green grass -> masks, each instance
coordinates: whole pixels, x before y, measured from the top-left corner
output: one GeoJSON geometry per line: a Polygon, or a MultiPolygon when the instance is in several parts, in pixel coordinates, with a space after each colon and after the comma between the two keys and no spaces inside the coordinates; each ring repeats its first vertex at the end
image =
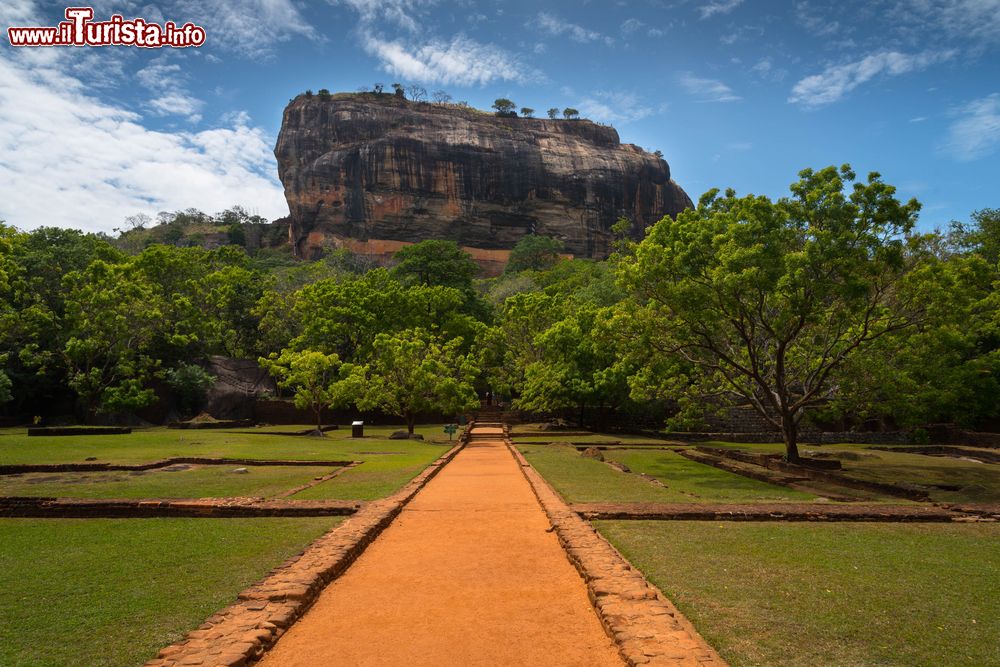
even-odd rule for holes
{"type": "Polygon", "coordinates": [[[1000,503],[1000,465],[981,463],[957,459],[899,452],[864,450],[860,459],[843,461],[843,473],[859,479],[881,482],[892,482],[916,485],[927,490],[932,502],[967,502],[1000,503]],[[961,486],[959,490],[946,490],[933,487],[937,484],[961,486]]]}
{"type": "Polygon", "coordinates": [[[673,452],[664,450],[609,450],[602,452],[606,459],[624,463],[633,471],[652,475],[665,484],[667,488],[660,488],[636,475],[620,472],[601,462],[583,456],[572,447],[561,445],[521,445],[520,449],[532,465],[571,503],[596,502],[642,503],[706,502],[805,501],[816,499],[813,495],[747,478],[686,459],[673,452]]]}
{"type": "Polygon", "coordinates": [[[787,667],[1000,665],[1000,549],[1000,524],[828,524],[600,521],[597,528],[677,604],[705,637],[735,667],[762,665],[787,667]]]}
{"type": "MultiPolygon", "coordinates": [[[[249,429],[219,430],[187,430],[156,428],[136,430],[127,435],[97,436],[28,437],[25,428],[0,429],[0,464],[42,464],[83,462],[89,457],[96,457],[100,462],[121,463],[140,463],[178,456],[302,459],[311,460],[350,460],[355,458],[349,454],[352,450],[383,451],[397,451],[408,444],[418,445],[419,441],[393,441],[388,439],[389,433],[406,427],[400,426],[365,427],[366,438],[352,440],[350,427],[328,432],[325,438],[271,435],[249,429]]],[[[440,425],[426,425],[415,429],[429,441],[436,440],[447,444],[448,440],[440,425]]],[[[280,430],[304,430],[308,425],[280,426],[280,430]]]]}
{"type": "Polygon", "coordinates": [[[519,445],[519,449],[531,465],[570,503],[599,502],[675,502],[678,495],[657,487],[635,475],[622,473],[597,460],[581,456],[574,448],[564,445],[519,445]]]}
{"type": "Polygon", "coordinates": [[[767,501],[811,501],[817,499],[816,495],[777,485],[770,484],[725,471],[687,459],[674,452],[659,450],[622,449],[604,451],[605,458],[623,463],[633,471],[652,475],[664,483],[671,492],[683,496],[677,501],[688,500],[694,502],[744,502],[767,501]]]}
{"type": "Polygon", "coordinates": [[[140,664],[235,599],[235,595],[339,522],[335,517],[316,518],[208,519],[0,519],[0,663],[6,667],[48,665],[124,666],[140,664]]]}
{"type": "Polygon", "coordinates": [[[183,470],[158,469],[146,471],[115,471],[84,473],[38,473],[0,476],[0,496],[48,496],[82,498],[189,498],[255,496],[270,497],[306,483],[316,477],[330,473],[337,468],[282,466],[249,466],[246,473],[232,472],[240,466],[231,465],[196,466],[183,470]]]}
{"type": "Polygon", "coordinates": [[[360,453],[355,455],[366,460],[360,465],[349,469],[332,479],[295,494],[292,499],[326,499],[371,500],[387,496],[401,488],[446,451],[446,446],[423,444],[411,441],[399,441],[396,453],[386,453],[375,455],[360,453]]]}

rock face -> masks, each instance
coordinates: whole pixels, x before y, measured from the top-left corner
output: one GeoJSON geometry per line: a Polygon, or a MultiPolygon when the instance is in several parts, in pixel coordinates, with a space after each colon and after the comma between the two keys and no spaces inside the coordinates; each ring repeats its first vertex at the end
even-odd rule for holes
{"type": "Polygon", "coordinates": [[[380,258],[390,255],[404,245],[426,239],[455,239],[485,266],[504,264],[508,252],[522,236],[532,233],[557,237],[574,256],[603,258],[611,251],[611,227],[621,215],[632,219],[632,232],[638,239],[647,225],[692,205],[688,196],[671,178],[667,162],[631,144],[621,144],[615,129],[584,120],[504,118],[465,107],[412,102],[391,95],[366,93],[321,97],[300,95],[286,107],[275,153],[290,212],[290,237],[297,255],[312,258],[333,247],[345,247],[380,258]]]}

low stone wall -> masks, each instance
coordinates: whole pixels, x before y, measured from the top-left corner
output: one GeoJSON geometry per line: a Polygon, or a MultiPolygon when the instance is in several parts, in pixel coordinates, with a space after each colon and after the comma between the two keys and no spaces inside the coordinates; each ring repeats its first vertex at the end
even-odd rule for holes
{"type": "Polygon", "coordinates": [[[123,435],[132,433],[132,429],[128,427],[102,426],[95,426],[93,427],[29,427],[27,431],[27,436],[78,436],[101,435],[123,435]]]}
{"type": "Polygon", "coordinates": [[[827,503],[762,503],[744,504],[726,503],[722,504],[678,503],[661,504],[657,503],[587,503],[569,505],[572,510],[587,520],[674,520],[731,521],[823,521],[900,522],[967,522],[974,513],[924,505],[854,504],[846,505],[834,505],[827,503]]]}
{"type": "Polygon", "coordinates": [[[360,501],[321,500],[298,501],[292,500],[265,500],[261,498],[216,498],[181,500],[173,499],[88,499],[41,497],[0,497],[0,517],[9,518],[138,518],[171,517],[211,518],[336,516],[351,515],[361,510],[366,504],[360,501]]]}
{"type": "Polygon", "coordinates": [[[341,467],[356,464],[356,461],[338,461],[226,458],[190,457],[172,457],[172,458],[141,464],[81,463],[47,464],[20,464],[0,465],[0,475],[9,475],[29,473],[126,471],[140,471],[156,469],[178,464],[203,465],[279,466],[336,467],[341,467]]]}

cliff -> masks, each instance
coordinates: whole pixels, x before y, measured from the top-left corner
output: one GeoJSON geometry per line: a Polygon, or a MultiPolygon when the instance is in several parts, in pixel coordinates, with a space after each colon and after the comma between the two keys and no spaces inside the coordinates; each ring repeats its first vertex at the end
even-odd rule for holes
{"type": "Polygon", "coordinates": [[[668,163],[633,145],[621,143],[615,129],[585,120],[503,118],[470,108],[405,101],[389,94],[368,94],[298,97],[286,107],[275,153],[290,212],[290,238],[299,257],[315,257],[328,247],[342,247],[383,257],[406,244],[431,238],[455,240],[489,268],[503,265],[508,250],[529,232],[556,237],[576,256],[600,258],[610,253],[611,227],[621,215],[631,219],[636,238],[652,223],[692,205],[687,195],[671,178],[668,163]]]}

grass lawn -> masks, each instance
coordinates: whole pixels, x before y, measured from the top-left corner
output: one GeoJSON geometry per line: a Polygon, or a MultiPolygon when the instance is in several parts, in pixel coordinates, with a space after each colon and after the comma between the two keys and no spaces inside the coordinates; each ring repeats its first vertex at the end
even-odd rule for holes
{"type": "Polygon", "coordinates": [[[674,494],[665,489],[657,487],[637,476],[620,472],[599,461],[582,456],[572,447],[565,445],[518,445],[519,449],[531,465],[570,503],[595,502],[675,502],[679,494],[674,494]]]}
{"type": "Polygon", "coordinates": [[[654,476],[665,484],[667,488],[660,488],[634,474],[622,473],[601,462],[583,456],[572,447],[557,445],[521,445],[520,449],[532,465],[570,502],[663,502],[743,502],[788,500],[805,501],[816,499],[813,495],[747,478],[686,459],[673,452],[664,450],[609,450],[602,452],[607,459],[622,462],[635,472],[641,472],[654,476]]]}
{"type": "Polygon", "coordinates": [[[0,519],[0,664],[7,666],[66,665],[139,665],[234,599],[235,595],[340,521],[333,517],[315,518],[195,519],[0,519]]]}
{"type": "Polygon", "coordinates": [[[330,473],[337,468],[281,466],[248,466],[245,473],[234,473],[241,466],[231,465],[193,466],[182,470],[183,466],[145,471],[126,471],[46,473],[35,473],[0,476],[0,496],[48,496],[82,498],[190,498],[256,496],[270,497],[311,481],[315,477],[330,473]]]}
{"type": "Polygon", "coordinates": [[[633,471],[652,475],[665,484],[672,493],[684,496],[677,501],[706,502],[807,501],[816,500],[816,495],[777,485],[770,484],[725,471],[687,459],[672,451],[654,450],[623,449],[604,451],[605,458],[623,463],[633,471]]]}
{"type": "MultiPolygon", "coordinates": [[[[389,433],[406,427],[400,426],[382,426],[365,428],[366,438],[352,440],[350,427],[328,432],[324,438],[274,435],[252,429],[214,430],[184,430],[162,428],[137,429],[128,435],[28,437],[25,428],[0,428],[0,464],[42,464],[84,462],[87,457],[97,457],[99,462],[122,463],[140,463],[178,456],[302,459],[313,460],[358,460],[349,453],[356,450],[372,451],[399,451],[408,445],[418,445],[419,441],[393,441],[388,439],[389,433]]],[[[449,440],[439,424],[416,427],[416,431],[429,441],[436,440],[446,444],[449,440]]],[[[281,426],[281,430],[304,430],[308,425],[281,426]]]]}
{"type": "Polygon", "coordinates": [[[733,667],[759,665],[791,667],[1000,665],[1000,595],[1000,524],[827,524],[604,521],[595,522],[601,532],[669,596],[733,667]]]}
{"type": "Polygon", "coordinates": [[[325,499],[370,500],[385,497],[402,487],[422,471],[432,462],[447,451],[447,446],[407,441],[396,441],[396,451],[374,454],[361,452],[353,454],[359,459],[364,459],[364,463],[348,470],[334,478],[293,495],[290,499],[325,499]]]}

